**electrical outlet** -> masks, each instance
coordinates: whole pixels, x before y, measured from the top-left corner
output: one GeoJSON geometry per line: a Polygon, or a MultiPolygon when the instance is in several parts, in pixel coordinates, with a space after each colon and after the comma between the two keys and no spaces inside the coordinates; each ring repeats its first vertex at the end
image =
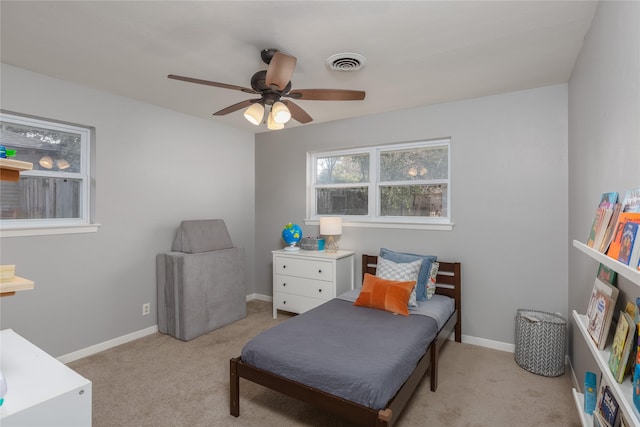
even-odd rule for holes
{"type": "Polygon", "coordinates": [[[150,303],[144,303],[142,307],[142,315],[149,315],[150,313],[150,303]]]}

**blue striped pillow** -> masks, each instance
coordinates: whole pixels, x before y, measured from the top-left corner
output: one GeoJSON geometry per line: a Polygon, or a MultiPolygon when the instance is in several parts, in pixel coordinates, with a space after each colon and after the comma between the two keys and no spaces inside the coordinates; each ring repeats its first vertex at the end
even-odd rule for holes
{"type": "Polygon", "coordinates": [[[426,284],[430,275],[432,262],[437,261],[437,256],[421,255],[409,253],[397,252],[384,248],[380,248],[380,257],[398,263],[406,263],[421,259],[423,260],[421,268],[418,276],[418,280],[416,286],[416,297],[418,301],[425,301],[428,299],[426,293],[426,284]]]}

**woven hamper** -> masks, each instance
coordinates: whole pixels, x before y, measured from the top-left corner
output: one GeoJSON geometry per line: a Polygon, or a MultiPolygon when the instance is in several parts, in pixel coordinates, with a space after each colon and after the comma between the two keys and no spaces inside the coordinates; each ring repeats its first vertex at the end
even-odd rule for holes
{"type": "Polygon", "coordinates": [[[533,373],[550,377],[558,376],[564,374],[565,364],[566,332],[566,320],[560,316],[555,314],[533,310],[518,309],[516,317],[515,344],[515,361],[522,368],[533,373]]]}

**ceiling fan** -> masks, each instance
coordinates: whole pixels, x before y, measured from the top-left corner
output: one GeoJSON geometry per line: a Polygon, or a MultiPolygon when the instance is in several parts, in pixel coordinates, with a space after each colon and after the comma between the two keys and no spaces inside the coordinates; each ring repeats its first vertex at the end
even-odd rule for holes
{"type": "Polygon", "coordinates": [[[291,89],[291,77],[294,71],[297,61],[295,57],[284,53],[276,49],[266,49],[261,52],[261,58],[268,66],[266,70],[256,72],[251,79],[251,88],[188,77],[170,74],[167,78],[188,82],[241,91],[249,94],[260,95],[260,97],[239,102],[214,113],[214,115],[222,116],[239,110],[248,107],[244,113],[245,119],[258,126],[263,120],[266,106],[271,108],[266,120],[268,128],[273,130],[283,128],[285,123],[292,118],[303,124],[313,121],[310,115],[290,99],[301,100],[317,100],[336,101],[363,100],[365,96],[365,91],[334,89],[291,89]]]}

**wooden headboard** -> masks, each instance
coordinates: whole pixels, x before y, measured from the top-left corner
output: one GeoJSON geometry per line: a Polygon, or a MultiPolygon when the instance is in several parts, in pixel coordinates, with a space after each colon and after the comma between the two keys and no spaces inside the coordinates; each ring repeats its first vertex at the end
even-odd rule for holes
{"type": "MultiPolygon", "coordinates": [[[[438,274],[436,280],[436,293],[453,298],[455,302],[455,306],[457,313],[456,336],[461,337],[461,266],[460,262],[445,262],[438,260],[439,265],[438,274]]],[[[362,254],[362,278],[365,273],[376,274],[376,270],[378,255],[362,254]]]]}

